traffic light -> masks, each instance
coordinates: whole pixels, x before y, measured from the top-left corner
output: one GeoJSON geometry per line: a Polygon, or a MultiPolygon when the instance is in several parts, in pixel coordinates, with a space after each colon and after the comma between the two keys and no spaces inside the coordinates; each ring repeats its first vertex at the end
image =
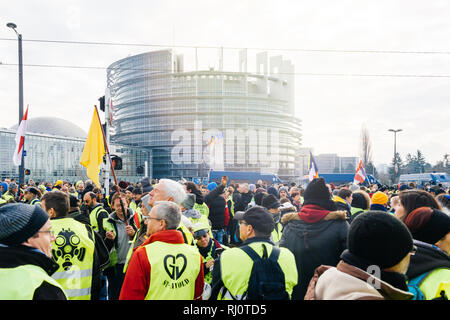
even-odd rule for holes
{"type": "Polygon", "coordinates": [[[98,100],[100,104],[100,110],[104,112],[105,112],[105,96],[103,96],[98,99],[98,100]]]}
{"type": "Polygon", "coordinates": [[[122,170],[122,158],[117,156],[113,156],[111,157],[112,165],[114,170],[122,170]]]}
{"type": "Polygon", "coordinates": [[[25,169],[25,175],[30,175],[31,173],[32,172],[28,169],[25,169]]]}

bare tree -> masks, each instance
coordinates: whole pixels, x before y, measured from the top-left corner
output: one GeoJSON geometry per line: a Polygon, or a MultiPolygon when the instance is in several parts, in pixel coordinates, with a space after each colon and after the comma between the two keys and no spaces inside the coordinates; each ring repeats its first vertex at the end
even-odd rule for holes
{"type": "Polygon", "coordinates": [[[361,159],[365,168],[371,163],[372,163],[372,145],[370,139],[369,133],[367,128],[363,125],[361,131],[361,159]]]}

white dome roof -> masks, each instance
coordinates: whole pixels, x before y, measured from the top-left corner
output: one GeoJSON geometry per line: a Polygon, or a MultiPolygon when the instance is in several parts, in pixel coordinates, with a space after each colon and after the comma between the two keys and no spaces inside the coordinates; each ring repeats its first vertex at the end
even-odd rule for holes
{"type": "MultiPolygon", "coordinates": [[[[52,135],[83,138],[86,138],[87,134],[83,129],[69,121],[62,119],[54,117],[37,117],[35,118],[29,118],[27,121],[27,132],[38,133],[52,135]]],[[[18,127],[18,123],[9,129],[16,131],[18,127]]]]}

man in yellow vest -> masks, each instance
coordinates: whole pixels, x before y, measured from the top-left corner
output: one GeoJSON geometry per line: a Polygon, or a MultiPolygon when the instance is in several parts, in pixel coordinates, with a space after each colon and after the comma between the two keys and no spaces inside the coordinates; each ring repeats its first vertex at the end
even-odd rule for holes
{"type": "Polygon", "coordinates": [[[149,215],[146,219],[148,239],[133,254],[129,264],[120,295],[120,300],[186,300],[201,299],[204,283],[203,260],[196,247],[185,244],[181,232],[176,229],[180,223],[181,213],[178,205],[167,200],[154,203],[149,215]]]}
{"type": "Polygon", "coordinates": [[[101,268],[110,262],[108,252],[101,239],[93,230],[89,224],[80,222],[68,216],[69,206],[69,195],[60,191],[52,191],[46,193],[41,200],[41,206],[49,214],[52,224],[52,231],[57,239],[52,244],[52,254],[54,261],[60,266],[52,276],[64,289],[67,295],[69,300],[98,300],[101,287],[101,268]]]}
{"type": "Polygon", "coordinates": [[[247,250],[260,257],[270,259],[273,251],[278,254],[277,262],[284,277],[284,288],[283,297],[287,293],[290,298],[294,287],[298,280],[298,275],[294,256],[287,248],[277,248],[271,240],[270,242],[270,236],[274,228],[274,221],[272,215],[263,206],[254,206],[244,212],[240,211],[236,212],[234,218],[239,221],[239,231],[240,237],[243,242],[242,246],[229,249],[224,251],[219,258],[215,260],[212,277],[212,287],[211,300],[215,299],[222,300],[243,300],[248,298],[247,293],[254,288],[248,287],[252,269],[254,264],[253,259],[247,252],[247,250]]]}
{"type": "Polygon", "coordinates": [[[33,205],[39,205],[40,207],[40,192],[37,188],[30,186],[32,187],[29,187],[25,190],[24,195],[25,203],[33,205]]]}
{"type": "Polygon", "coordinates": [[[97,202],[97,195],[93,192],[90,191],[85,194],[83,199],[87,209],[89,213],[89,218],[91,227],[96,231],[104,238],[106,237],[106,231],[104,230],[103,223],[104,219],[107,219],[109,216],[108,212],[103,208],[103,205],[97,202]]]}
{"type": "Polygon", "coordinates": [[[51,230],[52,224],[47,213],[41,207],[19,203],[14,204],[6,204],[0,207],[0,300],[67,300],[62,286],[50,276],[60,267],[52,259],[52,244],[55,240],[51,230]]]}

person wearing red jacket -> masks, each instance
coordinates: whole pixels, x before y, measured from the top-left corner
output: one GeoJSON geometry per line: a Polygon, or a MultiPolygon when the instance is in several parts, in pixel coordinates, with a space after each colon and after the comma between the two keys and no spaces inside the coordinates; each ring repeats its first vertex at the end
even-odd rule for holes
{"type": "Polygon", "coordinates": [[[148,238],[141,246],[136,249],[131,258],[125,277],[119,299],[124,300],[184,300],[201,299],[204,285],[203,260],[199,252],[195,247],[185,244],[182,233],[176,229],[180,223],[181,213],[179,206],[172,202],[166,201],[158,201],[154,206],[145,220],[148,238]]]}

